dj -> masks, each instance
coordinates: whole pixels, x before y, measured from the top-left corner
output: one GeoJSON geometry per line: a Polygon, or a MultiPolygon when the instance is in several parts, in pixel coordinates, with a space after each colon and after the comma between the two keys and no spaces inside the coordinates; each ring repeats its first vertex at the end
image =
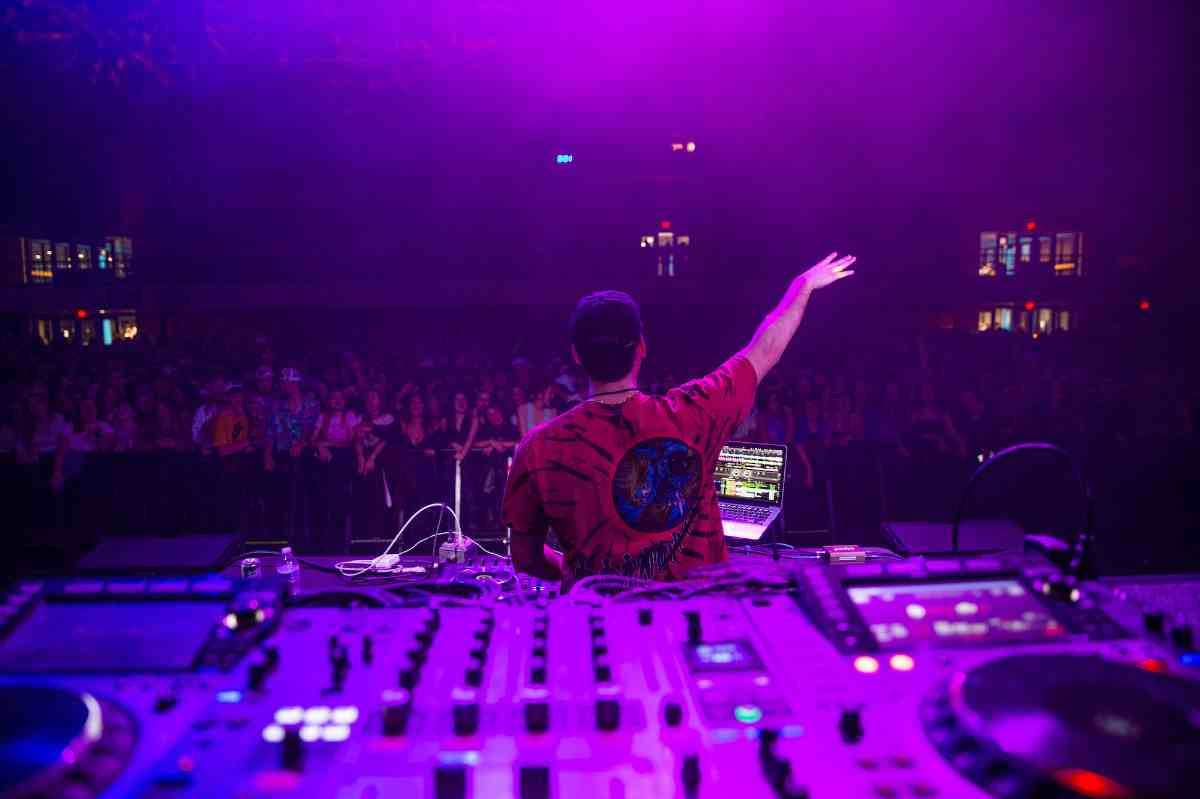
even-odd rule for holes
{"type": "Polygon", "coordinates": [[[725,561],[727,554],[712,478],[720,450],[749,412],[758,383],[778,361],[800,324],[811,292],[850,275],[854,257],[837,258],[835,252],[793,280],[778,306],[761,323],[748,346],[707,376],[670,390],[664,397],[643,395],[637,389],[638,372],[647,353],[638,306],[629,295],[609,290],[581,298],[568,324],[573,355],[591,379],[587,401],[529,432],[517,449],[504,500],[504,521],[512,529],[512,557],[516,569],[547,579],[562,579],[564,590],[583,577],[600,573],[661,580],[678,579],[697,566],[725,561]],[[565,549],[561,554],[545,544],[551,528],[565,549]]]}

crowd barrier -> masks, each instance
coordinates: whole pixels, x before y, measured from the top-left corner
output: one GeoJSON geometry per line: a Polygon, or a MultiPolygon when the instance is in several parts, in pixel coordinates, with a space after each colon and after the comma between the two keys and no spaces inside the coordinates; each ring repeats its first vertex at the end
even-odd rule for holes
{"type": "MultiPolygon", "coordinates": [[[[312,529],[313,500],[322,492],[297,475],[296,499],[285,513],[293,518],[269,517],[261,468],[255,457],[236,478],[237,492],[227,492],[230,482],[218,457],[196,453],[131,453],[72,456],[64,489],[56,494],[48,485],[47,468],[0,461],[0,479],[9,490],[8,538],[24,548],[77,551],[100,537],[116,535],[166,536],[236,530],[254,539],[293,541],[308,549],[346,549],[355,541],[371,543],[380,539],[355,530],[349,515],[342,530],[321,538],[312,529]]],[[[876,544],[883,521],[948,521],[976,461],[954,458],[918,460],[889,449],[860,442],[830,449],[818,469],[816,486],[809,492],[794,470],[786,492],[785,515],[787,530],[826,529],[834,541],[876,544]]],[[[1116,569],[1146,562],[1148,541],[1155,536],[1164,540],[1157,554],[1197,557],[1196,510],[1199,494],[1196,447],[1189,441],[1144,441],[1124,448],[1091,452],[1084,469],[1095,489],[1098,542],[1116,569]]],[[[967,518],[1010,518],[1029,529],[1070,530],[1081,517],[1068,476],[1033,471],[1020,466],[989,478],[979,491],[967,518]]],[[[464,529],[473,535],[500,534],[499,502],[503,489],[502,477],[483,494],[481,456],[469,456],[459,472],[449,451],[429,459],[423,479],[405,479],[404,496],[395,497],[397,513],[436,500],[461,509],[464,529]]],[[[405,536],[410,541],[436,521],[432,519],[405,536]]]]}

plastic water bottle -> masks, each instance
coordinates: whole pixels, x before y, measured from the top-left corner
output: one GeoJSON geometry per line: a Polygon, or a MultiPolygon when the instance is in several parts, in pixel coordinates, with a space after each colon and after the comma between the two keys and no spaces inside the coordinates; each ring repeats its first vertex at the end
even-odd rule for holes
{"type": "Polygon", "coordinates": [[[284,547],[281,551],[282,560],[280,564],[277,568],[277,574],[285,578],[288,585],[288,593],[295,594],[298,589],[300,566],[294,555],[291,547],[284,547]]]}

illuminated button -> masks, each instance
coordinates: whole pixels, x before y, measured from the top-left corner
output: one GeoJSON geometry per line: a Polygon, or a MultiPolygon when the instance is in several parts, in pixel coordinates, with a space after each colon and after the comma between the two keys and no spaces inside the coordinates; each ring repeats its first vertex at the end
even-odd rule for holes
{"type": "Polygon", "coordinates": [[[345,725],[335,724],[325,726],[321,730],[321,740],[328,742],[342,742],[348,739],[350,735],[350,727],[345,725]]]}
{"type": "Polygon", "coordinates": [[[753,724],[759,722],[763,717],[763,713],[762,709],[755,705],[747,704],[739,704],[734,709],[734,715],[737,720],[745,724],[753,724]]]}
{"type": "Polygon", "coordinates": [[[910,793],[915,797],[925,798],[935,796],[938,792],[936,787],[925,783],[916,783],[909,786],[910,793]]]}
{"type": "Polygon", "coordinates": [[[326,723],[330,720],[332,713],[331,707],[326,706],[314,706],[306,710],[303,716],[303,720],[306,725],[322,725],[326,723]]]}
{"type": "Polygon", "coordinates": [[[270,724],[264,728],[262,734],[263,740],[269,743],[278,743],[284,740],[285,734],[284,728],[277,724],[270,724]]]}
{"type": "Polygon", "coordinates": [[[911,671],[915,666],[915,662],[913,658],[906,654],[893,654],[888,661],[892,669],[904,672],[911,671]]]}
{"type": "Polygon", "coordinates": [[[314,725],[305,725],[301,727],[299,732],[301,740],[305,742],[314,742],[320,739],[321,735],[321,727],[314,725]]]}
{"type": "Polygon", "coordinates": [[[926,615],[926,609],[920,604],[913,603],[907,605],[905,609],[906,614],[910,619],[917,620],[923,619],[926,615]]]}
{"type": "Polygon", "coordinates": [[[243,697],[242,692],[237,690],[226,690],[218,692],[217,696],[217,701],[220,703],[227,703],[231,704],[241,702],[243,697]]]}
{"type": "Polygon", "coordinates": [[[897,789],[889,785],[876,785],[874,788],[874,795],[883,799],[893,799],[899,795],[899,793],[897,789]]]}
{"type": "Polygon", "coordinates": [[[910,757],[903,755],[896,755],[889,758],[890,764],[894,767],[904,769],[912,768],[914,765],[914,761],[910,757]]]}
{"type": "Polygon", "coordinates": [[[876,673],[880,667],[879,661],[873,657],[865,655],[861,655],[854,659],[853,664],[855,670],[861,673],[869,674],[876,673]]]}
{"type": "Polygon", "coordinates": [[[346,706],[334,708],[331,715],[332,720],[335,724],[346,725],[350,725],[355,723],[359,716],[359,711],[357,707],[353,706],[346,706]]]}
{"type": "Polygon", "coordinates": [[[279,708],[275,713],[274,718],[277,723],[283,725],[291,725],[300,724],[303,719],[304,712],[302,707],[295,706],[279,708]]]}
{"type": "Polygon", "coordinates": [[[1167,671],[1167,665],[1163,660],[1155,658],[1145,658],[1137,662],[1138,667],[1149,672],[1159,673],[1163,673],[1167,671]]]}

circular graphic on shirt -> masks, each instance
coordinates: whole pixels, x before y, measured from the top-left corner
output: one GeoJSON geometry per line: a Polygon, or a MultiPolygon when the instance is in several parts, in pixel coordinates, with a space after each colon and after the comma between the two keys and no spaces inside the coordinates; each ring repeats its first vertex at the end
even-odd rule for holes
{"type": "Polygon", "coordinates": [[[618,513],[628,526],[640,532],[664,532],[679,525],[699,501],[701,474],[701,456],[679,439],[656,438],[641,442],[626,452],[617,466],[613,480],[613,500],[618,513]]]}

